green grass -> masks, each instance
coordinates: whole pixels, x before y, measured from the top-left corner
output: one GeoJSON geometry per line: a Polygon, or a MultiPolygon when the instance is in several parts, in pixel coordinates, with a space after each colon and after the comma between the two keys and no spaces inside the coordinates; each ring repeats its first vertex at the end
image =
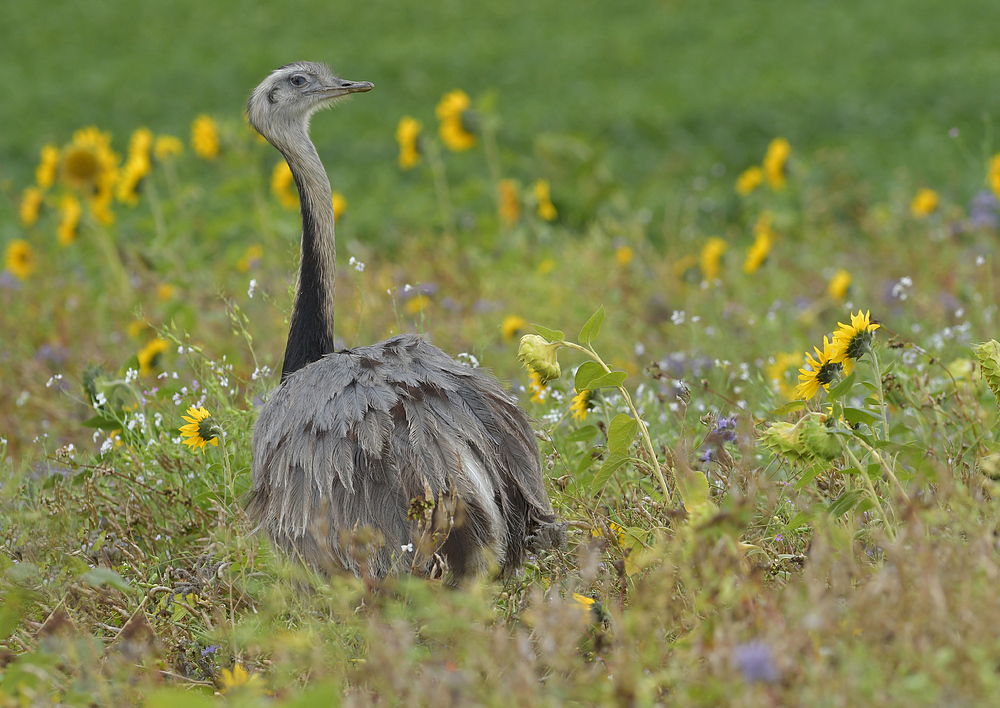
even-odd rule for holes
{"type": "Polygon", "coordinates": [[[993,4],[698,3],[468,6],[459,4],[266,9],[205,3],[58,8],[44,15],[7,7],[0,57],[25,73],[1,103],[0,250],[22,238],[34,252],[34,272],[0,277],[0,705],[471,705],[983,705],[1000,684],[996,541],[1000,351],[972,348],[996,337],[996,226],[971,224],[968,204],[983,188],[995,111],[993,4]],[[530,557],[510,583],[481,578],[456,591],[422,578],[315,577],[273,555],[244,513],[255,399],[276,385],[290,306],[300,218],[269,191],[276,152],[244,131],[239,111],[251,87],[274,65],[303,56],[329,60],[348,77],[373,80],[378,89],[314,120],[314,135],[348,209],[338,223],[337,333],[346,347],[417,330],[451,353],[469,352],[511,386],[537,424],[547,486],[558,514],[571,522],[568,548],[530,557]],[[113,202],[114,224],[98,224],[85,201],[78,239],[66,247],[56,240],[64,182],[49,188],[37,223],[22,225],[17,210],[45,142],[63,146],[80,125],[111,130],[120,153],[134,127],[183,136],[201,111],[220,120],[221,153],[214,161],[185,153],[153,164],[134,207],[113,202]],[[881,324],[853,373],[806,402],[791,402],[802,357],[861,308],[881,324]],[[564,330],[569,343],[603,305],[601,332],[557,353],[563,373],[540,395],[517,360],[518,340],[531,323],[564,330]],[[469,152],[449,153],[436,139],[435,103],[456,86],[476,100],[477,144],[469,152]],[[733,183],[778,134],[791,141],[786,187],[736,195],[733,183]],[[224,444],[195,454],[177,439],[184,411],[202,402],[225,430],[224,444]],[[572,416],[571,400],[595,357],[626,376],[624,392],[601,387],[583,421],[572,416]],[[394,130],[404,113],[423,120],[422,162],[410,172],[397,168],[394,130]],[[511,224],[498,217],[496,177],[513,179],[521,213],[511,224]],[[747,273],[744,260],[767,218],[774,234],[766,262],[747,273]],[[711,236],[726,242],[717,277],[706,281],[699,259],[711,236]],[[548,178],[559,217],[549,223],[537,215],[533,184],[548,178]],[[910,213],[920,186],[934,187],[941,203],[926,217],[910,213]],[[159,337],[169,344],[136,378],[140,352],[159,337]],[[827,291],[838,268],[853,276],[844,299],[827,291]],[[260,260],[243,263],[250,246],[260,246],[260,260]],[[431,286],[422,301],[405,286],[431,286]]]}

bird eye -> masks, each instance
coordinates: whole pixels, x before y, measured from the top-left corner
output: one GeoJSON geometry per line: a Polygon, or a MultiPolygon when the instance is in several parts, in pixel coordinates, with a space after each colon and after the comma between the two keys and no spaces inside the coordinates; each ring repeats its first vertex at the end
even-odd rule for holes
{"type": "Polygon", "coordinates": [[[301,87],[306,85],[307,81],[306,77],[301,74],[294,74],[288,79],[292,86],[297,87],[301,87]]]}

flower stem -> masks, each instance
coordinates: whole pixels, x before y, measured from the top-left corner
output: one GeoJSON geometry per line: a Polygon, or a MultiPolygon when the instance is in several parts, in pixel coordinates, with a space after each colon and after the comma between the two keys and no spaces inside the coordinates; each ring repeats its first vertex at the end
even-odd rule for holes
{"type": "MultiPolygon", "coordinates": [[[[649,467],[656,477],[666,500],[672,504],[673,500],[672,494],[666,482],[645,422],[641,417],[636,409],[628,391],[624,386],[617,386],[638,425],[644,447],[650,459],[649,467]]],[[[601,366],[607,373],[611,373],[611,369],[593,349],[563,340],[557,343],[561,346],[577,350],[584,353],[601,366]]]]}

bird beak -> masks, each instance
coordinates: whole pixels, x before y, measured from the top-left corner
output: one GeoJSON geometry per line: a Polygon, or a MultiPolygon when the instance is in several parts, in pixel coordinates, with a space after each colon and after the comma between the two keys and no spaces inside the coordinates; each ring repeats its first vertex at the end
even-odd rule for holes
{"type": "Polygon", "coordinates": [[[374,88],[374,84],[366,81],[352,81],[336,78],[330,84],[317,89],[313,92],[325,98],[332,98],[353,93],[367,92],[374,88]]]}

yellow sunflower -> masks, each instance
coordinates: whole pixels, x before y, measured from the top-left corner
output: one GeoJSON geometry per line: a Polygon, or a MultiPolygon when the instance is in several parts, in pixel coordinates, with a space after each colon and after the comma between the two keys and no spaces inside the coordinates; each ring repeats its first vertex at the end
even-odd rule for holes
{"type": "Polygon", "coordinates": [[[118,179],[118,166],[120,158],[111,148],[111,135],[92,126],[74,131],[71,143],[64,148],[61,166],[61,176],[66,183],[79,190],[86,196],[97,200],[105,194],[110,195],[112,188],[118,179]]]}
{"type": "Polygon", "coordinates": [[[40,162],[36,170],[36,180],[39,187],[46,189],[53,185],[58,174],[58,170],[60,157],[60,153],[57,147],[53,145],[46,145],[41,150],[41,157],[40,162]]]}
{"type": "Polygon", "coordinates": [[[159,360],[162,353],[167,350],[169,346],[167,342],[161,339],[155,339],[146,344],[137,354],[141,375],[147,375],[153,372],[154,368],[158,366],[159,360]]]}
{"type": "Polygon", "coordinates": [[[191,131],[191,145],[196,154],[203,159],[212,160],[218,156],[219,150],[219,138],[216,123],[207,115],[201,114],[192,122],[191,131]]]}
{"type": "Polygon", "coordinates": [[[460,90],[454,90],[443,97],[436,108],[436,114],[440,122],[439,133],[446,147],[454,151],[463,151],[472,147],[475,143],[475,136],[467,130],[463,121],[464,114],[469,110],[471,103],[467,94],[460,90]]]}
{"type": "Polygon", "coordinates": [[[422,127],[420,122],[409,116],[404,116],[399,122],[396,133],[396,138],[400,148],[400,152],[398,160],[401,169],[410,169],[418,163],[420,158],[417,139],[422,127]]]}
{"type": "Polygon", "coordinates": [[[770,212],[766,211],[761,213],[754,227],[755,240],[748,252],[743,265],[744,273],[751,274],[757,271],[767,258],[769,254],[776,235],[771,227],[772,217],[770,212]]]}
{"type": "Polygon", "coordinates": [[[534,192],[538,206],[537,211],[538,216],[546,221],[554,221],[557,216],[557,211],[551,200],[550,187],[548,180],[541,179],[536,182],[534,186],[534,192]]]}
{"type": "Polygon", "coordinates": [[[616,248],[615,255],[616,263],[621,267],[626,267],[631,263],[634,257],[634,251],[629,245],[623,245],[616,248]]]}
{"type": "Polygon", "coordinates": [[[5,259],[6,269],[19,279],[24,280],[33,273],[36,267],[34,255],[29,243],[21,239],[15,239],[8,243],[5,252],[5,259]]]}
{"type": "Polygon", "coordinates": [[[271,185],[271,191],[285,209],[293,210],[298,208],[299,204],[299,200],[292,173],[286,161],[283,159],[276,163],[272,172],[271,185]]]}
{"type": "Polygon", "coordinates": [[[858,315],[851,315],[851,324],[838,323],[838,328],[833,334],[833,354],[830,362],[843,364],[846,372],[853,361],[857,360],[870,350],[874,331],[881,326],[877,323],[872,323],[870,319],[870,311],[863,312],[859,310],[858,315]]]}
{"type": "Polygon", "coordinates": [[[786,163],[791,151],[790,143],[784,138],[778,137],[771,141],[767,149],[762,165],[764,174],[769,185],[774,189],[782,189],[786,183],[786,177],[785,173],[786,163]]]}
{"type": "Polygon", "coordinates": [[[530,381],[528,389],[531,394],[531,401],[535,403],[540,403],[544,402],[548,392],[549,387],[541,381],[539,374],[534,370],[529,368],[529,375],[530,381]]]}
{"type": "Polygon", "coordinates": [[[183,152],[183,143],[178,137],[167,135],[161,135],[156,138],[153,149],[154,158],[161,161],[183,152]]]}
{"type": "Polygon", "coordinates": [[[509,315],[505,317],[500,326],[501,337],[503,341],[511,341],[518,333],[527,329],[529,324],[526,319],[518,315],[509,315]]]}
{"type": "Polygon", "coordinates": [[[222,433],[221,427],[213,416],[203,407],[191,406],[183,418],[188,423],[180,427],[179,431],[184,438],[183,443],[190,446],[192,450],[203,450],[208,443],[218,447],[218,441],[222,433]]]}
{"type": "Polygon", "coordinates": [[[253,268],[257,267],[261,261],[263,254],[263,247],[257,243],[249,246],[244,254],[239,260],[236,265],[237,270],[242,273],[246,273],[253,268]]]}
{"type": "Polygon", "coordinates": [[[82,210],[81,204],[77,198],[71,194],[64,194],[59,204],[60,220],[57,230],[57,235],[60,245],[67,246],[73,243],[76,239],[78,235],[78,228],[82,210]]]}
{"type": "Polygon", "coordinates": [[[19,211],[20,219],[23,226],[30,227],[34,225],[38,218],[44,195],[43,191],[37,187],[27,187],[23,192],[19,211]]]}
{"type": "Polygon", "coordinates": [[[988,174],[988,182],[992,190],[999,200],[1000,198],[1000,152],[991,158],[988,174]]]}
{"type": "Polygon", "coordinates": [[[931,214],[937,209],[939,202],[939,196],[935,191],[927,188],[923,188],[918,191],[911,203],[911,212],[914,217],[919,218],[923,218],[931,214]]]}
{"type": "Polygon", "coordinates": [[[765,175],[762,168],[755,165],[745,170],[738,176],[735,187],[738,194],[745,196],[752,192],[763,183],[765,175]]]}
{"type": "Polygon", "coordinates": [[[573,397],[571,406],[572,418],[582,421],[586,420],[587,414],[590,409],[593,396],[593,392],[585,389],[573,397]]]}
{"type": "Polygon", "coordinates": [[[332,206],[333,208],[335,221],[339,221],[346,210],[348,205],[345,197],[340,192],[332,192],[332,206]]]}
{"type": "Polygon", "coordinates": [[[699,266],[704,280],[711,282],[715,281],[719,277],[720,271],[721,258],[727,248],[727,244],[725,240],[719,237],[712,237],[707,240],[700,253],[699,260],[699,266]]]}
{"type": "Polygon", "coordinates": [[[832,344],[827,336],[824,336],[822,352],[819,348],[814,347],[815,357],[807,352],[805,356],[805,366],[799,370],[799,383],[796,388],[796,395],[801,399],[809,399],[816,395],[821,387],[828,391],[829,384],[838,378],[843,369],[842,364],[831,361],[834,354],[832,344]]]}
{"type": "Polygon", "coordinates": [[[515,182],[510,179],[501,179],[498,186],[500,206],[499,213],[502,220],[509,226],[513,226],[518,221],[520,214],[520,207],[517,189],[515,182]]]}
{"type": "Polygon", "coordinates": [[[852,281],[852,277],[849,272],[843,269],[839,269],[834,275],[829,282],[827,291],[829,296],[835,300],[842,301],[846,298],[847,293],[852,281]]]}
{"type": "Polygon", "coordinates": [[[133,206],[138,203],[137,187],[141,181],[151,170],[151,153],[153,145],[153,134],[148,128],[139,128],[132,134],[125,164],[122,170],[122,175],[117,187],[117,197],[119,201],[133,206]]]}

